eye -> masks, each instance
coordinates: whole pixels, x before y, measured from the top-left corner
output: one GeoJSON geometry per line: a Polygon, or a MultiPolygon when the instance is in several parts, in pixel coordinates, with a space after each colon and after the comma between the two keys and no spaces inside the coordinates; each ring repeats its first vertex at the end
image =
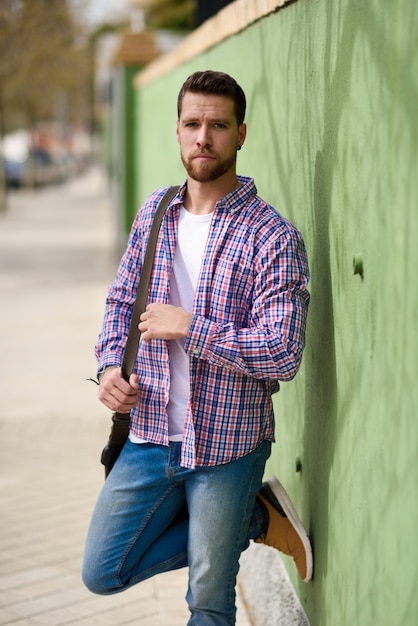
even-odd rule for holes
{"type": "Polygon", "coordinates": [[[214,124],[214,127],[220,129],[225,129],[227,128],[226,124],[220,123],[222,122],[218,122],[214,124]]]}

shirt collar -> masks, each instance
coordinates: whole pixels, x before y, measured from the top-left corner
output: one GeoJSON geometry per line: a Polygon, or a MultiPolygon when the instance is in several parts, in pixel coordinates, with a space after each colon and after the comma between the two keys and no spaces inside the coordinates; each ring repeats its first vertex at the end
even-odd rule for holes
{"type": "MultiPolygon", "coordinates": [[[[253,196],[257,195],[257,190],[253,178],[237,175],[240,186],[225,196],[216,203],[215,209],[227,211],[231,214],[238,210],[253,196]]],[[[184,181],[180,187],[173,203],[182,202],[187,189],[187,181],[184,181]]]]}

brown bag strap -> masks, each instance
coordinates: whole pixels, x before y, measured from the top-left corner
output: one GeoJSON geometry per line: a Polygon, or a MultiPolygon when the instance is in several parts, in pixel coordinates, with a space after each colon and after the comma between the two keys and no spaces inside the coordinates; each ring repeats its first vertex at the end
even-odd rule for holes
{"type": "Polygon", "coordinates": [[[150,232],[139,282],[128,335],[122,362],[122,375],[125,380],[129,382],[129,378],[134,369],[137,356],[141,333],[138,328],[139,319],[141,314],[145,311],[147,299],[149,284],[153,266],[156,245],[160,228],[164,214],[169,204],[178,192],[179,186],[174,186],[169,188],[161,200],[155,214],[150,232]]]}

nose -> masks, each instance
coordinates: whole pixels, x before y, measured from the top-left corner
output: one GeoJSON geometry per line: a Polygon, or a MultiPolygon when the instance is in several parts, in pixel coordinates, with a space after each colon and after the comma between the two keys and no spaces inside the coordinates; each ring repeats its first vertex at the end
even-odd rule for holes
{"type": "Polygon", "coordinates": [[[204,124],[202,124],[199,129],[196,140],[197,144],[200,148],[205,148],[210,146],[211,144],[210,134],[208,126],[204,124]]]}

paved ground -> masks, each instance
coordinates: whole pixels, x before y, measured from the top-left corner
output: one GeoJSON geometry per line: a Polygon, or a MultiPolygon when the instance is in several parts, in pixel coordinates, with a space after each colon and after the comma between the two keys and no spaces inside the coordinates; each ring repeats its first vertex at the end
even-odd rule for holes
{"type": "MultiPolygon", "coordinates": [[[[110,207],[105,185],[99,170],[93,168],[88,174],[66,185],[36,192],[17,192],[10,195],[6,212],[0,214],[0,515],[0,624],[19,626],[57,626],[66,624],[116,626],[132,624],[144,626],[184,626],[189,618],[184,598],[187,582],[185,570],[156,577],[127,592],[109,598],[93,596],[84,588],[80,579],[80,567],[84,539],[91,511],[104,476],[99,456],[110,425],[110,414],[96,399],[96,386],[85,379],[95,374],[93,347],[101,321],[106,288],[114,273],[110,207]]],[[[239,594],[237,626],[250,626],[239,594]]]]}

